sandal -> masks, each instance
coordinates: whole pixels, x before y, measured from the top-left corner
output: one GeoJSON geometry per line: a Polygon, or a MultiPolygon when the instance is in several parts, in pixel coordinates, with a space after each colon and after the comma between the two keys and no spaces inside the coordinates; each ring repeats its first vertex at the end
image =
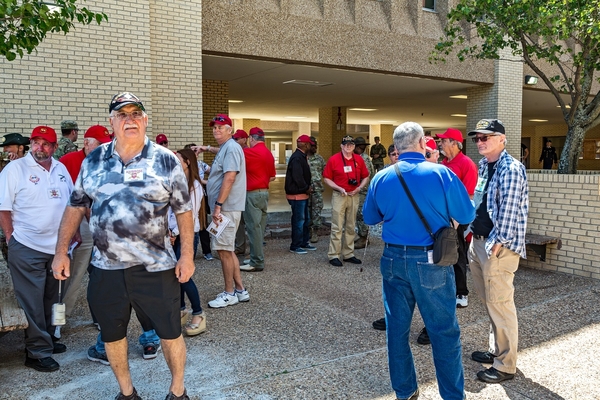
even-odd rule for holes
{"type": "Polygon", "coordinates": [[[206,317],[204,311],[202,314],[198,315],[193,315],[192,318],[189,323],[185,326],[184,331],[188,336],[193,336],[197,335],[206,331],[206,317]],[[194,317],[201,317],[201,320],[197,323],[192,323],[194,319],[194,317]]]}
{"type": "Polygon", "coordinates": [[[180,311],[181,325],[182,327],[186,325],[188,321],[189,317],[190,313],[191,314],[190,310],[186,309],[180,311]]]}

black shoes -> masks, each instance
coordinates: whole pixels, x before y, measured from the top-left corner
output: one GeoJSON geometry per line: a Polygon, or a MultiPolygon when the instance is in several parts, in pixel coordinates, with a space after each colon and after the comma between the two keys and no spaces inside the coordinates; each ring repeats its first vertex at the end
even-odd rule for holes
{"type": "Polygon", "coordinates": [[[417,343],[423,345],[427,345],[431,343],[430,340],[430,339],[425,327],[424,327],[420,333],[417,339],[417,343]]]}
{"type": "Polygon", "coordinates": [[[329,263],[334,266],[338,267],[342,267],[343,265],[339,258],[336,258],[329,260],[329,263]]]}
{"type": "Polygon", "coordinates": [[[474,361],[482,363],[493,364],[495,356],[496,355],[494,355],[488,351],[484,352],[480,351],[476,351],[472,353],[471,357],[474,361]]]}
{"type": "Polygon", "coordinates": [[[346,259],[344,259],[344,262],[347,262],[355,264],[362,264],[362,261],[358,259],[354,256],[353,257],[346,259]]]}
{"type": "Polygon", "coordinates": [[[33,359],[26,355],[25,366],[29,367],[41,372],[51,372],[59,370],[59,365],[53,358],[49,357],[38,359],[33,359]]]}
{"type": "Polygon", "coordinates": [[[53,343],[53,354],[58,354],[66,352],[67,348],[66,345],[65,345],[61,343],[53,343]]]}
{"type": "Polygon", "coordinates": [[[385,318],[382,318],[377,320],[372,323],[373,328],[377,330],[384,331],[386,330],[386,322],[385,318]]]}
{"type": "Polygon", "coordinates": [[[138,394],[135,388],[133,388],[133,393],[130,395],[126,396],[121,393],[120,393],[116,396],[115,400],[142,400],[142,399],[138,394]]]}
{"type": "Polygon", "coordinates": [[[190,400],[189,395],[188,397],[187,392],[184,388],[184,393],[180,396],[176,396],[171,392],[169,392],[169,393],[165,399],[166,400],[190,400]]]}
{"type": "Polygon", "coordinates": [[[477,372],[477,377],[482,381],[488,383],[499,383],[503,381],[513,379],[516,374],[511,374],[502,372],[498,370],[493,367],[477,372]]]}

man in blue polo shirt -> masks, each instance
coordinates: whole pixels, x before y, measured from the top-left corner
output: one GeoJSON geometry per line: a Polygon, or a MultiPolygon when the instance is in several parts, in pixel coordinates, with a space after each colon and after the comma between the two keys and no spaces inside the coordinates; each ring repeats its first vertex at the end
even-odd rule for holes
{"type": "MultiPolygon", "coordinates": [[[[414,308],[417,303],[430,336],[440,395],[446,399],[464,399],[464,377],[461,352],[460,333],[456,316],[455,287],[453,265],[441,266],[432,263],[432,239],[418,216],[401,183],[393,166],[378,173],[370,184],[363,210],[365,224],[374,225],[383,221],[382,236],[385,246],[380,266],[383,279],[383,300],[386,312],[389,369],[392,385],[397,397],[401,399],[416,399],[419,393],[415,368],[408,338],[414,308]]],[[[395,147],[400,154],[398,166],[411,193],[434,233],[448,224],[451,218],[462,224],[467,224],[473,220],[475,213],[464,185],[447,167],[425,161],[426,143],[422,127],[414,122],[406,122],[396,128],[393,137],[395,147]]]]}

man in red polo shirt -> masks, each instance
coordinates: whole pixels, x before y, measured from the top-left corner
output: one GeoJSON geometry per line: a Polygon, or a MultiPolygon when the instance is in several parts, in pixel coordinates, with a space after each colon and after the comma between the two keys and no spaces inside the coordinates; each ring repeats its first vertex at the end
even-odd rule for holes
{"type": "MultiPolygon", "coordinates": [[[[80,291],[82,279],[88,267],[93,247],[92,239],[87,219],[84,217],[80,225],[81,243],[73,252],[71,276],[65,283],[65,291],[64,302],[66,306],[66,315],[69,316],[74,307],[80,291]]],[[[106,127],[99,125],[91,126],[85,133],[84,138],[84,146],[82,150],[68,153],[62,156],[59,161],[64,164],[72,179],[73,183],[77,180],[82,164],[86,156],[102,144],[112,141],[112,136],[106,127]]]]}
{"type": "Polygon", "coordinates": [[[275,164],[274,158],[270,150],[266,148],[264,141],[264,131],[258,127],[250,128],[249,141],[249,147],[243,148],[246,164],[246,178],[247,188],[245,208],[243,214],[250,245],[250,259],[240,266],[241,271],[262,271],[264,267],[264,255],[263,246],[264,232],[266,227],[267,207],[269,196],[268,190],[270,182],[276,179],[275,164]]]}
{"type": "Polygon", "coordinates": [[[324,182],[333,189],[332,198],[332,212],[330,241],[328,253],[329,263],[334,266],[343,266],[340,257],[346,262],[357,264],[363,263],[354,256],[354,244],[356,217],[359,201],[359,192],[369,184],[369,171],[360,155],[354,154],[355,143],[352,136],[346,136],[342,139],[341,152],[333,155],[328,160],[323,173],[324,182]]]}

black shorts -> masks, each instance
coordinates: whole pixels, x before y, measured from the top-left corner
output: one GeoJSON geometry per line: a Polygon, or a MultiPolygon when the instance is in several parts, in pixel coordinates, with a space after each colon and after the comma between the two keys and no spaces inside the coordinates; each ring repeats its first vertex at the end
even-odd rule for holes
{"type": "Polygon", "coordinates": [[[159,337],[163,339],[177,339],[181,334],[180,309],[180,286],[173,269],[157,272],[149,272],[141,265],[121,270],[105,270],[95,267],[91,268],[87,295],[90,308],[102,328],[101,333],[102,340],[106,342],[113,342],[125,338],[127,334],[127,329],[131,314],[131,307],[135,310],[144,331],[154,329],[159,337]]]}

